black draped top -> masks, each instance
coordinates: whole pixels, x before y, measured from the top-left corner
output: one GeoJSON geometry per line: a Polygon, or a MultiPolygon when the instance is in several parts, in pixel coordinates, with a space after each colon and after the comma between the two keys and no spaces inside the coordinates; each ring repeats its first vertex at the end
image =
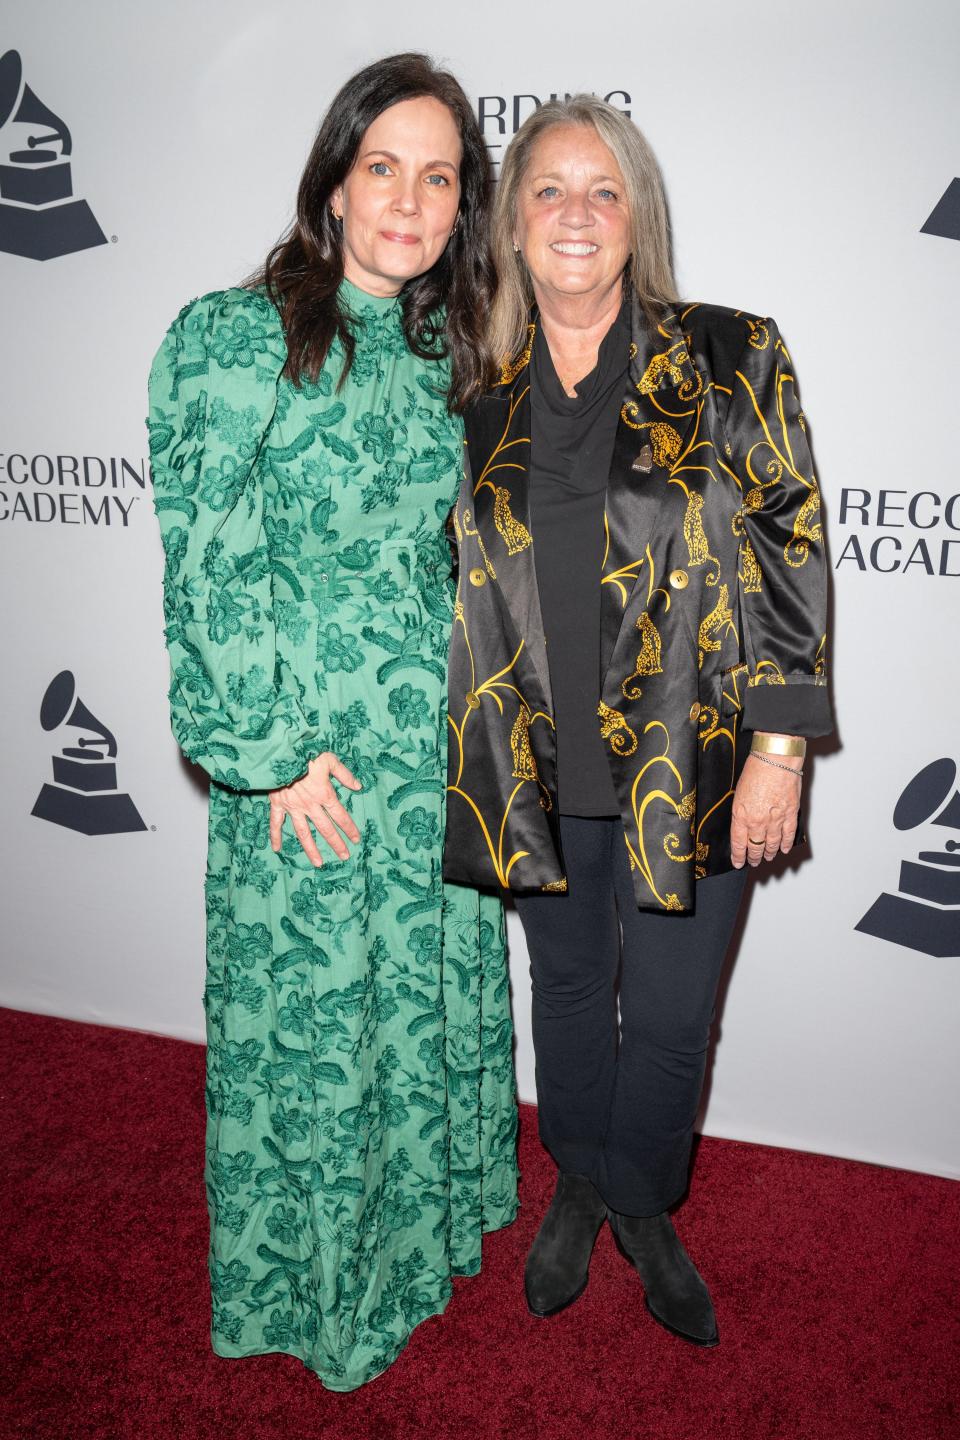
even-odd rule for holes
{"type": "Polygon", "coordinates": [[[579,816],[617,815],[619,809],[599,728],[601,574],[604,549],[604,507],[620,406],[628,375],[630,334],[629,304],[625,304],[600,346],[596,368],[578,383],[576,397],[567,396],[555,369],[541,323],[537,325],[530,363],[530,392],[532,416],[530,468],[530,506],[537,579],[553,695],[557,737],[559,812],[579,816]]]}

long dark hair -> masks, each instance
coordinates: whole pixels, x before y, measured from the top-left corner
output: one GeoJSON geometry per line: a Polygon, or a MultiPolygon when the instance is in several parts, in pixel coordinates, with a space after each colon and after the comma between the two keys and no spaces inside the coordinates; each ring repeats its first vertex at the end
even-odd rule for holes
{"type": "Polygon", "coordinates": [[[450,411],[459,412],[485,385],[491,368],[483,333],[495,286],[487,236],[491,176],[489,159],[479,127],[463,89],[453,75],[436,67],[426,55],[410,52],[379,59],[351,77],[334,98],[322,120],[298,186],[296,218],[247,285],[265,287],[280,312],[286,332],[288,358],[284,373],[297,385],[303,376],[315,382],[335,337],[346,353],[341,385],[353,361],[355,342],[337,295],[344,273],[342,225],[332,215],[329,198],[351,170],[366,130],[381,113],[399,101],[432,96],[450,110],[458,126],[462,144],[459,221],[440,258],[429,271],[405,283],[401,292],[403,324],[409,348],[423,359],[451,358],[450,411]],[[441,324],[440,309],[446,306],[446,322],[441,324]]]}

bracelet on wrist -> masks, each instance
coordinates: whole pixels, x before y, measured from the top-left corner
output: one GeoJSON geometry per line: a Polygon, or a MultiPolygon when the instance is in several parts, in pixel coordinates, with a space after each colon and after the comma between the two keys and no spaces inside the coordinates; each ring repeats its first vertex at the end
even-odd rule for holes
{"type": "Polygon", "coordinates": [[[753,750],[751,753],[753,757],[762,763],[787,772],[802,780],[803,770],[803,766],[795,767],[772,757],[760,751],[753,750]]]}
{"type": "Polygon", "coordinates": [[[760,733],[754,732],[751,747],[752,752],[788,756],[796,756],[805,757],[807,745],[806,737],[790,735],[760,733]]]}

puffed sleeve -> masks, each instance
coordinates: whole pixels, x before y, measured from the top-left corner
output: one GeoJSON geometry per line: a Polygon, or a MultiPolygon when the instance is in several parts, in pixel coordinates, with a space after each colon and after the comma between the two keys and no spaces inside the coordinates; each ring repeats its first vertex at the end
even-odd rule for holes
{"type": "Polygon", "coordinates": [[[791,359],[773,319],[753,322],[735,373],[725,427],[733,467],[742,491],[742,533],[740,579],[741,611],[748,675],[743,722],[746,729],[816,736],[832,732],[833,720],[828,689],[825,651],[827,572],[820,512],[820,497],[791,359]]]}
{"type": "Polygon", "coordinates": [[[185,307],[168,332],[150,369],[148,423],[155,506],[165,551],[164,612],[171,671],[170,699],[173,731],[184,754],[220,784],[239,791],[264,791],[290,783],[305,772],[309,761],[322,750],[315,720],[305,712],[303,689],[279,652],[273,610],[272,577],[264,531],[264,500],[256,462],[274,417],[286,350],[279,314],[263,295],[235,289],[207,296],[185,307]]]}

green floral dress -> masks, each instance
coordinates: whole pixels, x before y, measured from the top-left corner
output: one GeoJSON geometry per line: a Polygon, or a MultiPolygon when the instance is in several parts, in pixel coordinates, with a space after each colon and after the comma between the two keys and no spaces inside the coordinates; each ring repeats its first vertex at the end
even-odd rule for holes
{"type": "Polygon", "coordinates": [[[499,899],[442,882],[447,654],[454,599],[443,522],[457,491],[463,432],[443,405],[449,367],[416,359],[405,345],[398,301],[373,298],[345,282],[342,294],[355,320],[356,356],[345,386],[336,391],[344,355],[335,344],[317,383],[297,388],[280,376],[287,356],[279,315],[263,294],[235,289],[206,296],[185,308],[168,333],[151,369],[149,431],[157,509],[166,557],[164,587],[173,727],[184,753],[211,775],[207,882],[207,1185],[211,1222],[212,1343],[217,1354],[234,1357],[277,1351],[296,1355],[333,1390],[351,1390],[387,1368],[421,1320],[444,1311],[453,1276],[479,1270],[482,1236],[516,1215],[515,1102],[503,920],[499,899]],[[269,848],[267,792],[302,775],[310,758],[330,748],[362,782],[362,793],[340,792],[363,837],[343,863],[321,841],[326,863],[314,870],[287,822],[280,855],[269,848]]]}

